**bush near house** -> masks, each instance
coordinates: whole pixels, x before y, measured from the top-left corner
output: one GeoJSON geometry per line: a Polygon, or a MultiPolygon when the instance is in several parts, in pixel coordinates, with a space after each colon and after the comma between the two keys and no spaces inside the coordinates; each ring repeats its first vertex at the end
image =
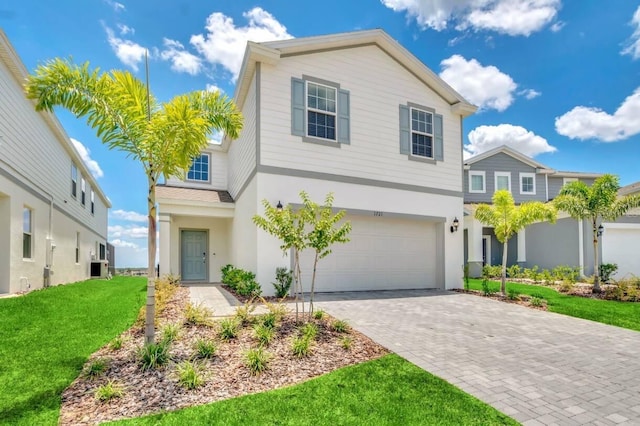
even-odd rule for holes
{"type": "Polygon", "coordinates": [[[230,264],[228,264],[221,268],[222,278],[222,282],[239,295],[252,297],[261,295],[262,289],[255,279],[255,273],[237,268],[230,264]]]}

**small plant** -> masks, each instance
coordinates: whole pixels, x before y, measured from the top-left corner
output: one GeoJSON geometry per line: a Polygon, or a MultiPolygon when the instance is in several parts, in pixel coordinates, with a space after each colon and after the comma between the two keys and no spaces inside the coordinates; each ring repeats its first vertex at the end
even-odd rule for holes
{"type": "Polygon", "coordinates": [[[254,327],[254,334],[255,338],[259,341],[260,346],[268,346],[275,336],[275,329],[271,327],[268,327],[263,324],[259,324],[254,327]]]}
{"type": "Polygon", "coordinates": [[[185,361],[177,365],[176,370],[178,377],[178,381],[181,385],[187,389],[195,389],[200,386],[204,384],[204,379],[202,369],[200,365],[189,361],[185,361]]]}
{"type": "Polygon", "coordinates": [[[152,369],[156,369],[166,364],[169,360],[169,355],[168,351],[170,342],[162,341],[158,343],[152,343],[139,348],[138,355],[139,362],[143,371],[152,369]]]}
{"type": "Polygon", "coordinates": [[[337,320],[333,321],[332,326],[333,330],[339,333],[348,333],[350,328],[347,322],[343,320],[337,320]]]}
{"type": "Polygon", "coordinates": [[[600,276],[603,283],[607,283],[611,280],[611,276],[616,273],[618,269],[618,265],[614,263],[604,263],[599,266],[599,268],[600,276]]]}
{"type": "Polygon", "coordinates": [[[349,336],[342,336],[340,340],[340,346],[345,350],[351,350],[353,343],[353,339],[349,336]]]}
{"type": "Polygon", "coordinates": [[[544,303],[544,299],[540,298],[542,297],[535,296],[531,296],[530,300],[529,301],[530,305],[536,307],[542,307],[544,303]]]}
{"type": "Polygon", "coordinates": [[[262,302],[267,308],[270,314],[273,314],[275,317],[275,321],[276,323],[280,321],[288,314],[289,310],[284,303],[274,303],[270,302],[263,298],[261,298],[262,302]]]}
{"type": "Polygon", "coordinates": [[[268,364],[271,358],[271,355],[261,347],[257,348],[249,349],[245,354],[245,363],[248,368],[253,375],[257,375],[263,372],[268,368],[268,364]]]}
{"type": "Polygon", "coordinates": [[[105,384],[98,387],[94,394],[96,399],[102,402],[106,402],[112,399],[122,397],[124,394],[124,386],[117,382],[111,380],[105,384]]]}
{"type": "Polygon", "coordinates": [[[206,339],[198,339],[195,344],[195,357],[202,359],[210,359],[214,357],[216,353],[217,349],[217,345],[214,341],[206,339]]]}
{"type": "Polygon", "coordinates": [[[510,288],[509,288],[507,292],[507,298],[510,300],[515,301],[520,300],[520,291],[519,293],[516,289],[510,288]]]}
{"type": "Polygon", "coordinates": [[[98,358],[93,360],[88,364],[84,370],[84,374],[86,377],[93,378],[97,377],[101,375],[106,371],[108,364],[107,360],[103,358],[98,358]]]}
{"type": "Polygon", "coordinates": [[[257,323],[267,328],[275,328],[277,321],[277,317],[274,313],[270,312],[267,313],[262,315],[257,318],[257,323]]]}
{"type": "Polygon", "coordinates": [[[239,325],[242,326],[251,323],[251,316],[257,307],[253,304],[253,300],[249,300],[242,305],[237,307],[235,311],[235,317],[239,325]]]}
{"type": "Polygon", "coordinates": [[[324,318],[325,314],[326,313],[322,310],[320,309],[313,312],[313,318],[317,320],[321,320],[324,318]]]}
{"type": "Polygon", "coordinates": [[[276,292],[276,297],[281,299],[288,296],[292,284],[293,276],[293,272],[284,267],[276,267],[276,281],[272,283],[276,292]]]}
{"type": "Polygon", "coordinates": [[[163,342],[170,343],[174,342],[178,338],[180,331],[180,324],[166,324],[162,329],[161,333],[163,342]]]}
{"type": "Polygon", "coordinates": [[[497,265],[494,266],[490,265],[484,265],[482,271],[483,278],[496,278],[501,277],[502,273],[502,269],[501,266],[497,265]]]}
{"type": "Polygon", "coordinates": [[[292,349],[293,355],[299,358],[305,357],[310,354],[311,346],[311,339],[304,336],[300,336],[298,337],[294,337],[292,341],[292,349]]]}
{"type": "Polygon", "coordinates": [[[241,296],[250,296],[255,297],[261,295],[261,289],[259,284],[255,280],[255,273],[236,268],[231,265],[226,265],[221,269],[222,275],[222,282],[241,296]]]}
{"type": "Polygon", "coordinates": [[[541,274],[542,275],[542,279],[545,285],[549,285],[553,284],[554,280],[553,274],[548,269],[544,269],[541,274]]]}
{"type": "Polygon", "coordinates": [[[316,337],[318,333],[318,327],[315,323],[311,322],[309,322],[305,324],[300,328],[300,332],[302,336],[310,340],[314,340],[316,337]]]}
{"type": "Polygon", "coordinates": [[[229,340],[237,337],[239,329],[239,324],[235,318],[224,318],[220,323],[220,337],[224,340],[229,340]]]}
{"type": "Polygon", "coordinates": [[[567,281],[573,284],[575,284],[580,275],[580,271],[579,267],[573,267],[565,265],[559,265],[554,268],[552,272],[556,280],[561,281],[567,281]]]}
{"type": "Polygon", "coordinates": [[[510,278],[520,278],[521,273],[521,269],[520,265],[515,264],[507,268],[507,276],[510,278]]]}
{"type": "Polygon", "coordinates": [[[115,351],[121,349],[123,345],[125,339],[121,336],[117,336],[109,342],[108,346],[111,351],[115,351]]]}
{"type": "Polygon", "coordinates": [[[186,323],[190,325],[201,325],[210,326],[214,323],[212,321],[213,311],[207,307],[200,303],[200,304],[195,305],[191,303],[188,303],[185,311],[185,315],[186,323]]]}
{"type": "Polygon", "coordinates": [[[494,293],[490,286],[488,279],[484,278],[481,284],[482,292],[484,296],[490,296],[494,293]]]}
{"type": "Polygon", "coordinates": [[[562,280],[558,288],[558,291],[562,293],[568,293],[572,291],[575,286],[575,283],[570,281],[571,280],[562,280]]]}

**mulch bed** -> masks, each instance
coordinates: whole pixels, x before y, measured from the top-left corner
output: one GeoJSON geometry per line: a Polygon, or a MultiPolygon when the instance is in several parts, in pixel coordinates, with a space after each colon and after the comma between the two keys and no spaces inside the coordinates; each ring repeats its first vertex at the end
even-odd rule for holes
{"type": "MultiPolygon", "coordinates": [[[[87,425],[183,408],[292,385],[343,367],[378,358],[388,353],[386,349],[354,330],[350,330],[348,335],[352,340],[352,347],[348,350],[341,348],[340,341],[343,335],[332,330],[330,323],[333,319],[326,315],[324,319],[315,321],[319,327],[319,332],[309,357],[300,358],[294,357],[291,350],[291,339],[298,334],[294,315],[289,314],[282,320],[276,338],[266,349],[272,356],[268,370],[257,376],[251,375],[244,363],[244,351],[258,346],[251,327],[245,325],[236,339],[224,342],[217,339],[217,323],[212,327],[204,326],[184,326],[177,340],[171,345],[170,352],[172,360],[168,365],[157,370],[142,371],[135,352],[143,345],[144,335],[140,327],[134,327],[122,334],[125,343],[119,350],[110,350],[107,345],[93,354],[88,362],[99,358],[108,360],[108,366],[104,374],[96,378],[89,378],[82,374],[63,393],[59,424],[64,425],[87,425]],[[216,339],[219,347],[213,359],[202,361],[206,381],[204,385],[194,390],[187,390],[180,385],[175,370],[176,364],[192,357],[194,343],[199,338],[216,339]],[[111,380],[116,381],[125,385],[125,396],[104,403],[97,400],[94,395],[97,388],[111,380]]],[[[180,288],[162,313],[160,324],[184,323],[184,310],[189,299],[188,289],[180,288]]]]}

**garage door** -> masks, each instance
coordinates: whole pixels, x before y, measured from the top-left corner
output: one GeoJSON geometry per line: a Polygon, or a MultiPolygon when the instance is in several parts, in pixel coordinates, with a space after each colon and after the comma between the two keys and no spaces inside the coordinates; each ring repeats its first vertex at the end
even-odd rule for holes
{"type": "MultiPolygon", "coordinates": [[[[436,228],[433,222],[413,220],[356,216],[349,216],[352,226],[350,242],[333,246],[332,253],[319,261],[316,282],[316,292],[375,290],[441,288],[436,279],[437,262],[440,257],[436,255],[436,228]]],[[[313,262],[312,252],[308,250],[300,257],[305,290],[309,288],[313,262]]]]}
{"type": "Polygon", "coordinates": [[[640,277],[640,256],[639,252],[640,246],[640,225],[617,225],[625,227],[617,228],[610,227],[615,225],[608,225],[605,229],[602,239],[603,263],[616,263],[618,266],[618,271],[614,278],[622,278],[626,275],[632,274],[640,277]]]}

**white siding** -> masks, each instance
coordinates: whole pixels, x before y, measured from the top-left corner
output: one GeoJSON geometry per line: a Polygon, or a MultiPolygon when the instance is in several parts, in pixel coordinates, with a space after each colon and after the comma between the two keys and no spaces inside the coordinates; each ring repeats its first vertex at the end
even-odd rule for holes
{"type": "Polygon", "coordinates": [[[254,176],[239,199],[236,200],[234,216],[231,222],[230,243],[230,253],[229,257],[230,261],[234,266],[256,273],[258,260],[257,239],[258,230],[252,219],[255,214],[259,213],[262,214],[262,208],[258,213],[257,183],[257,177],[254,176]]]}
{"type": "Polygon", "coordinates": [[[217,149],[209,149],[202,152],[210,154],[210,182],[198,182],[183,180],[173,177],[167,179],[167,185],[171,185],[192,188],[227,190],[228,163],[227,158],[227,153],[217,149]]]}
{"type": "Polygon", "coordinates": [[[228,153],[229,164],[228,181],[228,189],[234,201],[255,168],[256,164],[256,82],[254,74],[242,111],[244,119],[244,126],[239,138],[231,143],[228,153]]]}
{"type": "Polygon", "coordinates": [[[458,191],[462,191],[461,144],[460,116],[451,114],[449,104],[376,46],[367,46],[356,48],[282,58],[275,66],[263,65],[261,83],[261,109],[260,162],[264,165],[320,172],[458,191]],[[291,136],[291,77],[301,78],[303,74],[337,83],[350,92],[351,143],[337,148],[302,142],[300,137],[291,136]],[[399,105],[408,102],[434,108],[436,112],[443,115],[444,140],[444,161],[433,164],[411,161],[399,152],[399,105]]]}

